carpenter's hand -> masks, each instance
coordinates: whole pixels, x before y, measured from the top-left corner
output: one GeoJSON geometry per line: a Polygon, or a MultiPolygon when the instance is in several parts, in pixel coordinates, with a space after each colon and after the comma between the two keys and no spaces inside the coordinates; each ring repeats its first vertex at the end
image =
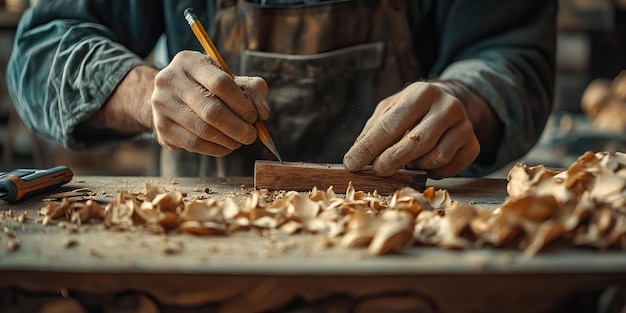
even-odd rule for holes
{"type": "Polygon", "coordinates": [[[356,171],[373,161],[374,171],[381,176],[390,176],[406,165],[412,167],[426,170],[429,177],[437,179],[456,175],[470,165],[479,156],[480,146],[464,107],[459,100],[434,83],[418,82],[409,86],[400,92],[380,102],[376,109],[352,147],[344,157],[344,166],[351,171],[356,171]]]}
{"type": "Polygon", "coordinates": [[[243,144],[251,144],[256,140],[257,134],[253,123],[258,119],[266,120],[269,116],[269,108],[265,99],[267,92],[267,85],[264,80],[258,77],[232,77],[220,69],[214,61],[205,55],[198,52],[184,51],[177,54],[169,65],[159,72],[154,81],[154,90],[151,100],[154,130],[159,143],[164,147],[174,150],[181,149],[214,156],[225,156],[243,144]]]}

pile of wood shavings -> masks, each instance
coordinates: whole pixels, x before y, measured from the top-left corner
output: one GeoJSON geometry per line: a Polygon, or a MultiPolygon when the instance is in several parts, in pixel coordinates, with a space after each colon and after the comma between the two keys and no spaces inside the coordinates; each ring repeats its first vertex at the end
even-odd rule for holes
{"type": "Polygon", "coordinates": [[[114,201],[103,207],[92,200],[49,202],[40,211],[49,220],[63,219],[76,223],[94,220],[103,222],[107,227],[122,230],[140,226],[157,231],[169,231],[176,230],[197,235],[225,235],[232,232],[256,229],[278,229],[289,234],[301,232],[323,234],[341,247],[352,248],[367,248],[369,253],[380,254],[395,252],[416,244],[433,245],[447,248],[512,247],[524,250],[527,256],[532,256],[552,241],[560,241],[572,246],[586,246],[600,248],[626,248],[626,156],[622,153],[598,153],[586,152],[567,171],[555,172],[542,166],[530,167],[519,163],[510,171],[507,189],[509,197],[496,211],[450,200],[448,191],[429,188],[422,193],[410,188],[400,189],[388,197],[357,191],[350,183],[344,196],[336,194],[331,187],[325,191],[314,189],[309,193],[253,191],[239,203],[232,198],[186,201],[183,193],[148,184],[144,193],[118,192],[114,201]]]}

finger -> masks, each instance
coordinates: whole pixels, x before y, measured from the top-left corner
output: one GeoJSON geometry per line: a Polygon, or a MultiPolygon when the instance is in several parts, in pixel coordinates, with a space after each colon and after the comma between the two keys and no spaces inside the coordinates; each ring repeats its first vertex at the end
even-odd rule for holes
{"type": "Polygon", "coordinates": [[[344,157],[344,166],[351,171],[356,171],[368,164],[383,151],[397,141],[405,134],[406,130],[411,128],[420,120],[431,105],[438,99],[441,92],[438,88],[425,84],[416,86],[416,90],[409,91],[394,99],[396,103],[391,105],[390,109],[380,115],[370,128],[361,139],[354,144],[344,157]],[[417,98],[413,92],[418,93],[417,98]]]}
{"type": "Polygon", "coordinates": [[[166,133],[158,129],[156,131],[158,143],[171,150],[176,150],[181,148],[191,152],[200,153],[218,157],[228,155],[232,150],[215,143],[204,140],[189,131],[180,125],[170,120],[162,120],[159,124],[161,127],[166,128],[166,133]]]}
{"type": "Polygon", "coordinates": [[[427,170],[427,176],[433,179],[440,179],[454,176],[458,174],[472,164],[478,155],[480,150],[477,140],[475,144],[469,144],[464,146],[459,150],[457,152],[451,161],[445,165],[437,169],[427,170]]]}
{"type": "Polygon", "coordinates": [[[186,129],[195,135],[206,141],[212,142],[232,150],[240,148],[242,143],[235,140],[225,134],[216,128],[212,126],[187,109],[188,110],[181,110],[179,114],[173,115],[173,121],[179,125],[185,125],[186,129]]]}
{"type": "Polygon", "coordinates": [[[219,68],[214,66],[210,58],[202,54],[198,53],[190,57],[183,59],[183,67],[190,77],[204,87],[217,96],[233,112],[240,118],[250,124],[254,123],[257,118],[257,112],[255,107],[236,83],[233,77],[219,68]]]}
{"type": "Polygon", "coordinates": [[[254,126],[243,120],[237,115],[225,104],[219,98],[215,96],[203,86],[195,82],[190,80],[187,84],[195,87],[190,90],[179,95],[182,101],[188,105],[191,109],[196,114],[205,122],[234,140],[243,144],[250,144],[255,141],[257,135],[254,126]]]}
{"type": "MultiPolygon", "coordinates": [[[[207,123],[199,117],[180,99],[173,94],[164,92],[160,89],[156,89],[152,97],[153,115],[157,116],[154,120],[158,119],[163,122],[171,121],[179,125],[184,125],[186,129],[195,135],[207,141],[212,142],[233,150],[239,148],[241,144],[207,123]]],[[[162,132],[168,132],[167,128],[158,130],[162,132]]],[[[160,123],[159,127],[164,127],[160,123]]]]}
{"type": "Polygon", "coordinates": [[[268,89],[267,83],[260,77],[236,76],[235,81],[244,92],[244,93],[252,102],[256,109],[259,119],[264,120],[268,119],[270,115],[270,109],[266,99],[267,95],[268,89]]]}
{"type": "Polygon", "coordinates": [[[435,147],[422,156],[416,158],[411,162],[413,167],[426,170],[439,168],[453,161],[452,160],[459,150],[468,145],[476,143],[477,145],[477,140],[473,132],[472,124],[468,120],[464,120],[463,122],[445,132],[435,147]]]}
{"type": "Polygon", "coordinates": [[[442,142],[444,134],[455,128],[465,125],[464,132],[452,131],[445,143],[452,142],[461,142],[465,141],[468,135],[474,136],[470,122],[466,119],[461,105],[456,98],[449,96],[444,96],[438,100],[438,103],[433,104],[428,112],[419,124],[412,129],[397,143],[387,149],[375,160],[373,165],[376,173],[381,176],[389,176],[395,173],[401,168],[412,161],[420,158],[433,150],[435,155],[438,153],[436,148],[442,142]]]}
{"type": "Polygon", "coordinates": [[[398,102],[397,99],[398,98],[405,94],[413,95],[416,92],[420,92],[425,88],[428,83],[422,82],[418,82],[411,84],[404,90],[400,93],[397,93],[386,98],[381,101],[376,107],[372,115],[368,120],[365,125],[361,133],[357,138],[355,142],[360,140],[372,127],[381,115],[385,113],[390,110],[395,103],[398,102]]]}

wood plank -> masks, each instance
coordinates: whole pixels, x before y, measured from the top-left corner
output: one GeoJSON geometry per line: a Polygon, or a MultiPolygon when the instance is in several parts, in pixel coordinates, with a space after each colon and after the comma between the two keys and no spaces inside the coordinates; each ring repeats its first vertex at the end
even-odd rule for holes
{"type": "Polygon", "coordinates": [[[380,194],[391,194],[400,188],[408,186],[420,191],[424,190],[427,177],[425,171],[403,169],[389,177],[381,177],[376,175],[370,165],[359,172],[350,172],[341,164],[326,164],[295,162],[281,162],[260,160],[255,163],[254,185],[256,189],[308,191],[313,188],[324,189],[333,186],[337,192],[341,192],[352,182],[356,190],[361,190],[367,192],[372,192],[377,189],[380,194]]]}

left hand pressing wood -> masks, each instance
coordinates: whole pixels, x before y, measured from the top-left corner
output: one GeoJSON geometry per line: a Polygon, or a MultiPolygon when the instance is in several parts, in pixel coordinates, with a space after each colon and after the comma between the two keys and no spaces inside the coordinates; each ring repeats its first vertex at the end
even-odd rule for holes
{"type": "Polygon", "coordinates": [[[390,176],[406,165],[425,170],[429,177],[438,179],[455,175],[469,166],[479,155],[481,147],[468,113],[464,104],[449,92],[444,83],[415,82],[400,92],[381,101],[351,148],[344,157],[344,166],[351,171],[357,171],[373,161],[373,168],[377,175],[390,176]]]}

